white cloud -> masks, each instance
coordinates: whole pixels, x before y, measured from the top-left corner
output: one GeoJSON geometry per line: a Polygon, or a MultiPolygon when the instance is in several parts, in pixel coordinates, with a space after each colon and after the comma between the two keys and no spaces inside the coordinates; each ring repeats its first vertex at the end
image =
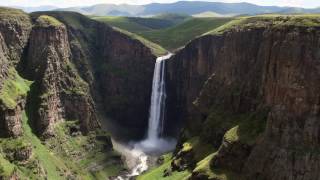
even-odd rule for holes
{"type": "Polygon", "coordinates": [[[283,0],[283,5],[288,6],[294,6],[303,7],[304,5],[304,0],[283,0]]]}
{"type": "MultiPolygon", "coordinates": [[[[60,7],[80,6],[84,6],[103,3],[122,4],[122,3],[133,4],[145,4],[154,2],[165,3],[174,2],[179,0],[0,0],[0,5],[7,6],[35,6],[48,5],[52,5],[60,7]]],[[[270,0],[266,1],[256,0],[208,0],[208,1],[231,2],[246,2],[253,3],[261,5],[267,5],[288,6],[311,7],[316,7],[320,6],[320,1],[318,0],[270,0]]]]}

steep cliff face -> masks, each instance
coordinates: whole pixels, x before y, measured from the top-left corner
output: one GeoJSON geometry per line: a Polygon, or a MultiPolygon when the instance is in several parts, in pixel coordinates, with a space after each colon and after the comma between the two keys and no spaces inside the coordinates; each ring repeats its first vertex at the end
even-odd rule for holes
{"type": "Polygon", "coordinates": [[[43,15],[35,18],[35,26],[31,32],[26,61],[24,70],[35,82],[32,93],[38,94],[36,99],[31,99],[37,107],[38,111],[33,114],[35,118],[33,123],[38,129],[40,134],[47,136],[53,136],[53,127],[55,123],[63,119],[72,120],[78,119],[80,121],[83,132],[87,132],[100,126],[96,117],[95,110],[87,83],[79,76],[70,61],[70,49],[66,27],[62,23],[50,16],[43,15]]]}
{"type": "Polygon", "coordinates": [[[110,127],[111,131],[120,127],[127,130],[112,132],[115,136],[140,138],[144,135],[148,120],[148,115],[154,63],[156,57],[152,53],[150,49],[137,40],[132,40],[127,36],[101,23],[88,19],[77,13],[57,12],[45,12],[43,13],[35,13],[34,16],[38,16],[42,14],[47,14],[54,17],[65,24],[67,28],[70,50],[70,60],[75,66],[79,75],[89,86],[96,108],[98,116],[102,119],[102,123],[110,127]]]}
{"type": "Polygon", "coordinates": [[[147,129],[152,83],[154,64],[156,57],[151,54],[150,50],[137,41],[129,41],[129,38],[119,33],[110,33],[104,30],[101,34],[102,44],[101,43],[102,50],[100,66],[97,71],[96,76],[99,83],[101,96],[104,104],[104,109],[109,117],[113,119],[123,128],[129,128],[132,132],[131,137],[135,136],[140,137],[144,135],[144,130],[147,129]]]}
{"type": "Polygon", "coordinates": [[[3,136],[16,137],[22,134],[21,116],[21,112],[24,108],[26,95],[29,84],[21,78],[13,67],[21,57],[23,52],[23,49],[27,42],[27,38],[29,33],[31,29],[31,21],[29,17],[20,10],[8,10],[4,8],[1,8],[0,17],[0,65],[1,69],[0,76],[0,81],[3,83],[0,83],[0,125],[1,131],[0,135],[3,136]],[[6,12],[10,11],[11,13],[6,12]]]}
{"type": "Polygon", "coordinates": [[[15,9],[0,8],[0,131],[0,179],[12,177],[39,179],[93,179],[97,178],[106,179],[117,174],[124,168],[119,155],[113,151],[110,136],[100,129],[100,123],[115,124],[125,126],[122,132],[115,128],[115,133],[120,132],[119,136],[131,136],[129,132],[136,133],[138,137],[143,136],[147,120],[154,62],[155,58],[150,49],[144,46],[141,42],[134,40],[102,23],[97,22],[77,13],[57,12],[46,12],[27,14],[15,9]]]}
{"type": "Polygon", "coordinates": [[[196,136],[200,137],[203,144],[210,144],[219,150],[209,156],[210,163],[206,165],[210,170],[204,170],[203,166],[204,160],[198,163],[199,167],[192,170],[192,178],[223,179],[219,174],[223,173],[229,179],[237,178],[252,179],[318,179],[318,166],[317,161],[319,157],[317,150],[319,146],[318,140],[319,102],[320,63],[319,48],[320,27],[316,18],[290,17],[262,17],[246,19],[230,28],[224,29],[220,35],[208,35],[200,38],[191,43],[168,62],[168,71],[167,78],[171,85],[172,96],[178,104],[172,102],[170,107],[178,107],[178,113],[182,112],[179,118],[188,122],[182,134],[181,146],[186,139],[196,136]]]}
{"type": "Polygon", "coordinates": [[[3,43],[6,44],[8,52],[7,54],[9,61],[15,65],[17,65],[19,62],[23,54],[24,47],[26,46],[32,26],[31,20],[29,16],[21,10],[5,8],[1,8],[0,17],[1,18],[0,25],[0,30],[3,37],[3,43]]]}

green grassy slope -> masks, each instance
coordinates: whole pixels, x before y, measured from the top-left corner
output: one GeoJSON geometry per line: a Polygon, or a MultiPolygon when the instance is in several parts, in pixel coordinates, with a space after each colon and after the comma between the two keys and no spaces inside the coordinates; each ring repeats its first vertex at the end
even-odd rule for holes
{"type": "Polygon", "coordinates": [[[147,39],[158,44],[159,44],[165,48],[172,51],[183,46],[191,40],[192,40],[197,37],[228,22],[232,20],[232,18],[192,18],[183,23],[179,24],[176,26],[170,28],[158,30],[147,31],[139,32],[138,34],[147,39]]]}
{"type": "Polygon", "coordinates": [[[8,78],[3,82],[3,86],[1,90],[0,91],[0,100],[7,108],[11,109],[15,108],[18,102],[17,101],[22,97],[26,96],[27,92],[28,90],[29,92],[29,87],[31,82],[27,81],[23,79],[19,76],[14,68],[10,68],[8,72],[8,78]]]}
{"type": "Polygon", "coordinates": [[[138,35],[122,29],[120,29],[122,28],[112,27],[116,30],[124,34],[125,34],[133,39],[135,39],[141,42],[142,43],[146,46],[150,48],[153,53],[154,54],[158,56],[159,56],[163,55],[167,53],[167,50],[166,50],[162,47],[161,46],[146,39],[141,36],[138,35]]]}
{"type": "Polygon", "coordinates": [[[166,154],[168,155],[164,155],[164,160],[163,164],[158,167],[152,169],[147,171],[147,172],[137,177],[137,180],[180,180],[187,179],[191,174],[190,172],[186,170],[187,171],[176,172],[178,171],[173,172],[170,176],[164,177],[164,171],[169,168],[170,168],[172,160],[172,155],[170,154],[166,154]]]}
{"type": "Polygon", "coordinates": [[[120,156],[113,151],[103,151],[104,142],[95,142],[95,149],[88,151],[86,146],[94,142],[95,134],[93,134],[86,136],[79,135],[74,137],[67,134],[67,126],[75,122],[67,122],[58,124],[56,128],[57,136],[46,141],[42,141],[33,133],[31,128],[28,123],[28,118],[25,112],[23,112],[23,125],[24,135],[16,139],[10,138],[0,138],[0,177],[10,177],[15,172],[21,177],[27,177],[31,179],[44,179],[55,180],[64,179],[67,177],[73,177],[77,179],[95,179],[98,177],[101,179],[107,179],[108,177],[117,175],[123,168],[121,163],[120,165],[120,156]],[[32,146],[32,154],[31,158],[23,162],[15,160],[11,158],[10,152],[16,151],[27,146],[32,146]]]}
{"type": "Polygon", "coordinates": [[[133,32],[145,31],[152,30],[152,29],[146,26],[140,24],[136,22],[132,21],[133,20],[127,17],[120,17],[106,16],[102,16],[100,17],[95,17],[91,18],[94,19],[98,21],[104,22],[112,26],[120,28],[128,31],[133,32]]]}
{"type": "Polygon", "coordinates": [[[130,17],[108,16],[91,16],[92,19],[102,22],[106,23],[111,26],[117,27],[134,33],[145,31],[155,30],[160,29],[168,28],[183,22],[187,19],[191,17],[190,16],[175,14],[162,14],[155,16],[146,18],[136,17],[130,17]]]}
{"type": "MultiPolygon", "coordinates": [[[[98,179],[106,179],[111,176],[117,175],[123,168],[119,155],[111,149],[111,145],[108,142],[109,135],[100,130],[84,135],[80,133],[73,135],[69,132],[71,128],[79,127],[79,121],[67,121],[58,123],[55,128],[56,136],[44,141],[40,140],[34,133],[30,125],[31,120],[28,113],[24,111],[22,113],[22,122],[23,136],[16,138],[12,138],[0,137],[0,179],[5,179],[10,178],[13,174],[17,175],[22,179],[46,179],[50,180],[69,179],[98,179]],[[30,156],[24,156],[23,160],[18,154],[18,152],[27,152],[29,148],[32,152],[30,156]]],[[[25,98],[30,91],[31,81],[24,80],[13,68],[9,70],[9,76],[6,80],[0,92],[0,101],[9,108],[14,108],[17,104],[16,100],[20,97],[25,98]]]]}
{"type": "Polygon", "coordinates": [[[104,22],[114,27],[119,28],[128,32],[134,33],[140,36],[139,40],[143,38],[161,46],[170,51],[173,51],[183,46],[191,40],[228,22],[232,20],[232,18],[216,18],[212,17],[206,18],[194,18],[187,16],[179,15],[164,14],[150,18],[142,18],[120,17],[90,17],[99,21],[104,22]],[[165,22],[172,25],[165,26],[165,22]]]}
{"type": "Polygon", "coordinates": [[[320,26],[320,15],[318,14],[307,14],[287,15],[271,14],[267,14],[265,15],[251,16],[243,17],[239,17],[221,26],[220,27],[206,33],[207,34],[220,34],[231,29],[236,28],[259,28],[271,26],[274,28],[279,28],[287,26],[306,27],[316,27],[320,26]]]}

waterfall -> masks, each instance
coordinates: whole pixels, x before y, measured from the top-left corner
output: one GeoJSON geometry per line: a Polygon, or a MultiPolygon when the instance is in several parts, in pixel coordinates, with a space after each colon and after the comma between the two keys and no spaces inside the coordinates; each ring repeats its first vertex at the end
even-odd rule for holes
{"type": "Polygon", "coordinates": [[[165,60],[170,58],[173,54],[168,54],[168,55],[160,57],[159,56],[156,60],[153,77],[152,91],[151,100],[148,129],[147,140],[152,141],[157,141],[161,136],[163,132],[164,118],[165,109],[166,93],[165,72],[165,60]]]}
{"type": "MultiPolygon", "coordinates": [[[[153,78],[152,87],[151,100],[149,114],[149,121],[147,135],[143,141],[133,143],[133,148],[129,152],[131,153],[126,153],[128,157],[127,159],[135,159],[136,163],[135,167],[131,169],[130,173],[119,176],[115,179],[120,180],[127,180],[133,177],[138,175],[145,171],[149,168],[148,163],[148,159],[150,154],[154,154],[159,155],[169,151],[173,150],[176,144],[176,140],[171,138],[162,138],[163,132],[165,109],[166,94],[165,71],[165,64],[166,60],[170,58],[173,54],[168,54],[168,55],[157,58],[155,64],[153,78]]],[[[127,148],[121,147],[121,151],[123,151],[127,148]]]]}
{"type": "Polygon", "coordinates": [[[159,57],[156,60],[153,77],[151,100],[149,114],[149,121],[147,135],[146,139],[140,143],[140,144],[146,152],[151,151],[165,151],[168,149],[172,148],[172,144],[175,144],[171,141],[166,140],[161,137],[163,132],[164,121],[165,109],[166,94],[165,71],[165,64],[166,60],[170,58],[172,55],[171,53],[165,56],[159,57]]]}

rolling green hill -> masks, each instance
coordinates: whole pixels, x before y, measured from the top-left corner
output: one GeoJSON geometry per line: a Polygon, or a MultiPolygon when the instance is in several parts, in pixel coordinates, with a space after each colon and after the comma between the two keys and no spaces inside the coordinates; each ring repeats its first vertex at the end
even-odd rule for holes
{"type": "Polygon", "coordinates": [[[205,33],[225,24],[234,18],[228,17],[215,17],[197,18],[188,16],[168,14],[164,14],[148,18],[119,17],[111,17],[107,16],[97,17],[92,17],[93,19],[104,22],[110,25],[138,35],[148,40],[161,46],[170,51],[173,51],[183,46],[191,40],[205,33]]]}
{"type": "Polygon", "coordinates": [[[112,26],[126,30],[130,32],[137,33],[137,32],[153,30],[168,28],[183,22],[191,17],[186,15],[174,14],[162,14],[155,16],[146,18],[138,17],[130,17],[108,16],[91,16],[92,19],[99,21],[104,22],[112,26]]]}
{"type": "Polygon", "coordinates": [[[172,51],[183,46],[189,42],[191,40],[207,32],[225,24],[226,23],[232,20],[234,18],[191,18],[185,22],[177,25],[176,26],[164,29],[147,31],[138,32],[139,35],[149,40],[158,44],[171,51],[172,51]]]}
{"type": "Polygon", "coordinates": [[[148,27],[138,23],[134,22],[131,18],[127,17],[108,16],[97,16],[92,18],[98,21],[104,22],[112,26],[126,30],[133,33],[141,31],[147,31],[152,29],[148,27]]]}

